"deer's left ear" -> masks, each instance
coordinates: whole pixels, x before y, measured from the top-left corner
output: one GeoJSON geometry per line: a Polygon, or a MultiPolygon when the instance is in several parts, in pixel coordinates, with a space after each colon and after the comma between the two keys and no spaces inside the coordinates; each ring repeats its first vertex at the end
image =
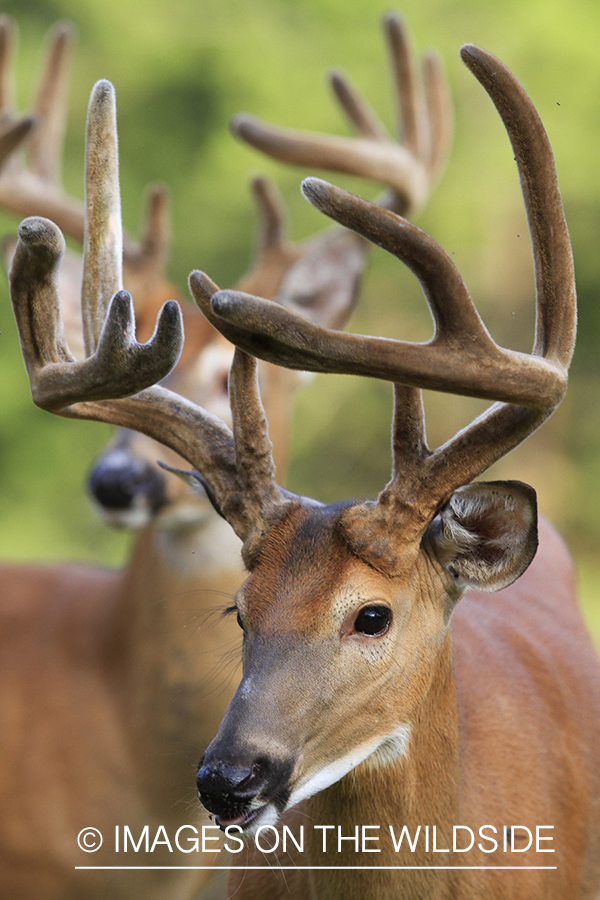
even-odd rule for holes
{"type": "Polygon", "coordinates": [[[314,238],[307,246],[301,257],[286,273],[277,296],[277,301],[315,324],[328,328],[339,329],[346,323],[356,304],[361,276],[364,269],[369,246],[366,241],[353,232],[345,229],[332,229],[314,238]]]}
{"type": "Polygon", "coordinates": [[[515,481],[499,482],[477,482],[458,489],[441,510],[439,517],[429,530],[438,558],[461,587],[472,587],[482,591],[496,591],[513,583],[526,569],[534,557],[537,547],[537,513],[536,492],[528,485],[515,481]]]}

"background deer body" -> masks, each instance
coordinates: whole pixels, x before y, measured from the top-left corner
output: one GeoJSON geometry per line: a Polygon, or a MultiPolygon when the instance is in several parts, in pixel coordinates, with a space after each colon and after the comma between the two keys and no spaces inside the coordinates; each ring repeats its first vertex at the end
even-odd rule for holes
{"type": "MultiPolygon", "coordinates": [[[[131,430],[122,430],[92,471],[90,486],[108,521],[140,529],[130,561],[122,572],[83,567],[6,567],[2,575],[3,671],[9,684],[0,709],[9,739],[0,746],[2,822],[0,826],[0,893],[21,898],[136,896],[193,897],[208,873],[86,873],[73,871],[91,859],[76,847],[79,830],[92,824],[104,834],[105,845],[90,861],[96,866],[128,862],[112,853],[114,825],[128,826],[136,841],[147,825],[151,840],[161,824],[171,836],[189,820],[195,761],[216,730],[240,674],[237,654],[239,631],[233,617],[224,618],[220,612],[243,578],[240,540],[207,500],[156,467],[155,459],[180,467],[181,456],[131,430]],[[43,773],[42,800],[30,792],[43,773]]],[[[255,179],[254,190],[262,217],[257,262],[239,287],[285,302],[320,323],[339,328],[352,310],[368,243],[340,228],[299,246],[288,244],[279,200],[262,180],[255,179]]],[[[229,417],[226,382],[233,349],[195,307],[183,307],[186,342],[180,362],[164,384],[218,415],[229,417]]],[[[152,195],[146,237],[140,249],[125,241],[124,278],[135,296],[139,340],[150,340],[157,311],[174,292],[161,275],[166,246],[165,195],[157,190],[152,195]]],[[[298,383],[298,376],[267,363],[261,366],[261,387],[272,420],[279,465],[285,467],[291,396],[298,383]]],[[[63,196],[45,170],[58,178],[55,158],[37,174],[49,212],[69,235],[84,237],[84,209],[63,196]]],[[[74,322],[80,314],[78,297],[63,279],[61,287],[69,346],[81,360],[92,352],[103,312],[89,313],[84,301],[86,351],[74,322]]],[[[84,240],[87,247],[84,294],[100,272],[101,305],[119,284],[120,259],[106,273],[92,253],[105,250],[92,221],[84,240]]],[[[69,33],[60,30],[51,49],[47,87],[63,85],[69,33]]],[[[5,182],[22,214],[35,211],[35,199],[13,187],[33,180],[15,164],[5,182]]],[[[189,855],[135,853],[135,865],[190,865],[189,855]]],[[[413,206],[414,173],[399,176],[402,208],[413,206]]],[[[64,109],[64,98],[59,90],[41,122],[46,131],[64,109]]],[[[435,136],[435,172],[439,167],[448,133],[435,136]]],[[[88,181],[88,205],[92,210],[104,184],[88,181]]],[[[193,864],[219,863],[221,857],[193,855],[193,864]]],[[[112,219],[107,239],[118,247],[112,219]]],[[[88,143],[88,161],[94,160],[93,135],[88,143]]],[[[209,824],[209,818],[193,816],[195,824],[209,824]]],[[[60,143],[50,142],[55,157],[60,143]]],[[[63,344],[62,360],[71,356],[63,344]]],[[[424,169],[417,155],[414,166],[424,169]]]]}

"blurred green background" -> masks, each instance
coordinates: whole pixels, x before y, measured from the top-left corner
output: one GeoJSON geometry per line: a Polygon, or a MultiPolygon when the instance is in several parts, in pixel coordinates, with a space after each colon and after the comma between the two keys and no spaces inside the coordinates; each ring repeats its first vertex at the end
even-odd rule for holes
{"type": "MultiPolygon", "coordinates": [[[[99,77],[111,79],[117,90],[124,223],[135,234],[141,218],[145,186],[154,180],[168,183],[173,197],[173,242],[169,274],[183,297],[188,271],[200,267],[222,286],[232,286],[245,270],[252,252],[254,213],[248,189],[248,177],[259,172],[274,178],[288,202],[294,237],[308,236],[324,224],[299,195],[301,172],[270,163],[229,136],[228,119],[242,109],[284,125],[345,133],[344,125],[325,86],[324,75],[330,67],[343,68],[391,126],[388,68],[379,21],[386,8],[368,0],[147,0],[143,5],[115,0],[9,0],[2,8],[19,22],[20,34],[16,90],[19,109],[27,110],[37,78],[45,32],[57,19],[70,18],[79,29],[65,158],[65,183],[71,194],[82,196],[84,126],[89,90],[99,77]]],[[[406,0],[401,9],[419,49],[435,47],[445,60],[455,102],[456,136],[448,168],[418,223],[452,253],[495,339],[510,347],[529,350],[533,324],[533,281],[526,227],[511,148],[490,101],[457,57],[461,43],[475,41],[501,57],[522,81],[537,106],[553,144],[575,255],[580,303],[579,338],[569,395],[549,424],[494,469],[492,476],[527,480],[538,489],[541,511],[560,527],[576,556],[586,614],[600,644],[600,567],[598,563],[600,487],[600,256],[597,249],[600,232],[600,8],[595,0],[424,0],[406,0]]],[[[101,425],[59,420],[32,407],[3,277],[0,299],[0,556],[12,560],[80,559],[117,565],[127,557],[129,536],[111,532],[95,520],[82,488],[87,470],[110,433],[101,425]]],[[[385,385],[332,376],[313,380],[298,399],[289,487],[325,499],[376,494],[388,478],[391,390],[385,385]]],[[[372,257],[352,330],[420,340],[431,335],[430,321],[418,286],[397,261],[377,250],[372,257]]],[[[465,423],[481,405],[453,398],[427,397],[430,443],[436,444],[465,423]]],[[[377,189],[336,175],[334,181],[370,197],[377,189]]],[[[0,234],[15,231],[16,219],[1,215],[0,234]]]]}

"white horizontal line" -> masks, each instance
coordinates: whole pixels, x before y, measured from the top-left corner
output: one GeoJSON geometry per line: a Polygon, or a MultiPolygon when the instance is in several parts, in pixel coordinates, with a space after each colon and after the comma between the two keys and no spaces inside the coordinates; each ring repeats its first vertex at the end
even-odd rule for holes
{"type": "Polygon", "coordinates": [[[270,866],[231,866],[227,867],[221,866],[75,866],[75,870],[220,870],[226,868],[230,870],[309,870],[313,871],[324,870],[330,871],[343,870],[471,870],[555,870],[558,866],[441,866],[333,866],[270,866]]]}

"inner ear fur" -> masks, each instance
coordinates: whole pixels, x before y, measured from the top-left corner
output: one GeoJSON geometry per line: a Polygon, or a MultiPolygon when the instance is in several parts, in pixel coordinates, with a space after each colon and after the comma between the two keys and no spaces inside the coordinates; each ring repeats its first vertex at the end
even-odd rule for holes
{"type": "Polygon", "coordinates": [[[519,481],[499,482],[477,482],[458,489],[445,504],[430,531],[437,557],[461,587],[472,587],[482,591],[496,591],[513,583],[529,566],[537,549],[537,506],[535,489],[519,481]]]}

